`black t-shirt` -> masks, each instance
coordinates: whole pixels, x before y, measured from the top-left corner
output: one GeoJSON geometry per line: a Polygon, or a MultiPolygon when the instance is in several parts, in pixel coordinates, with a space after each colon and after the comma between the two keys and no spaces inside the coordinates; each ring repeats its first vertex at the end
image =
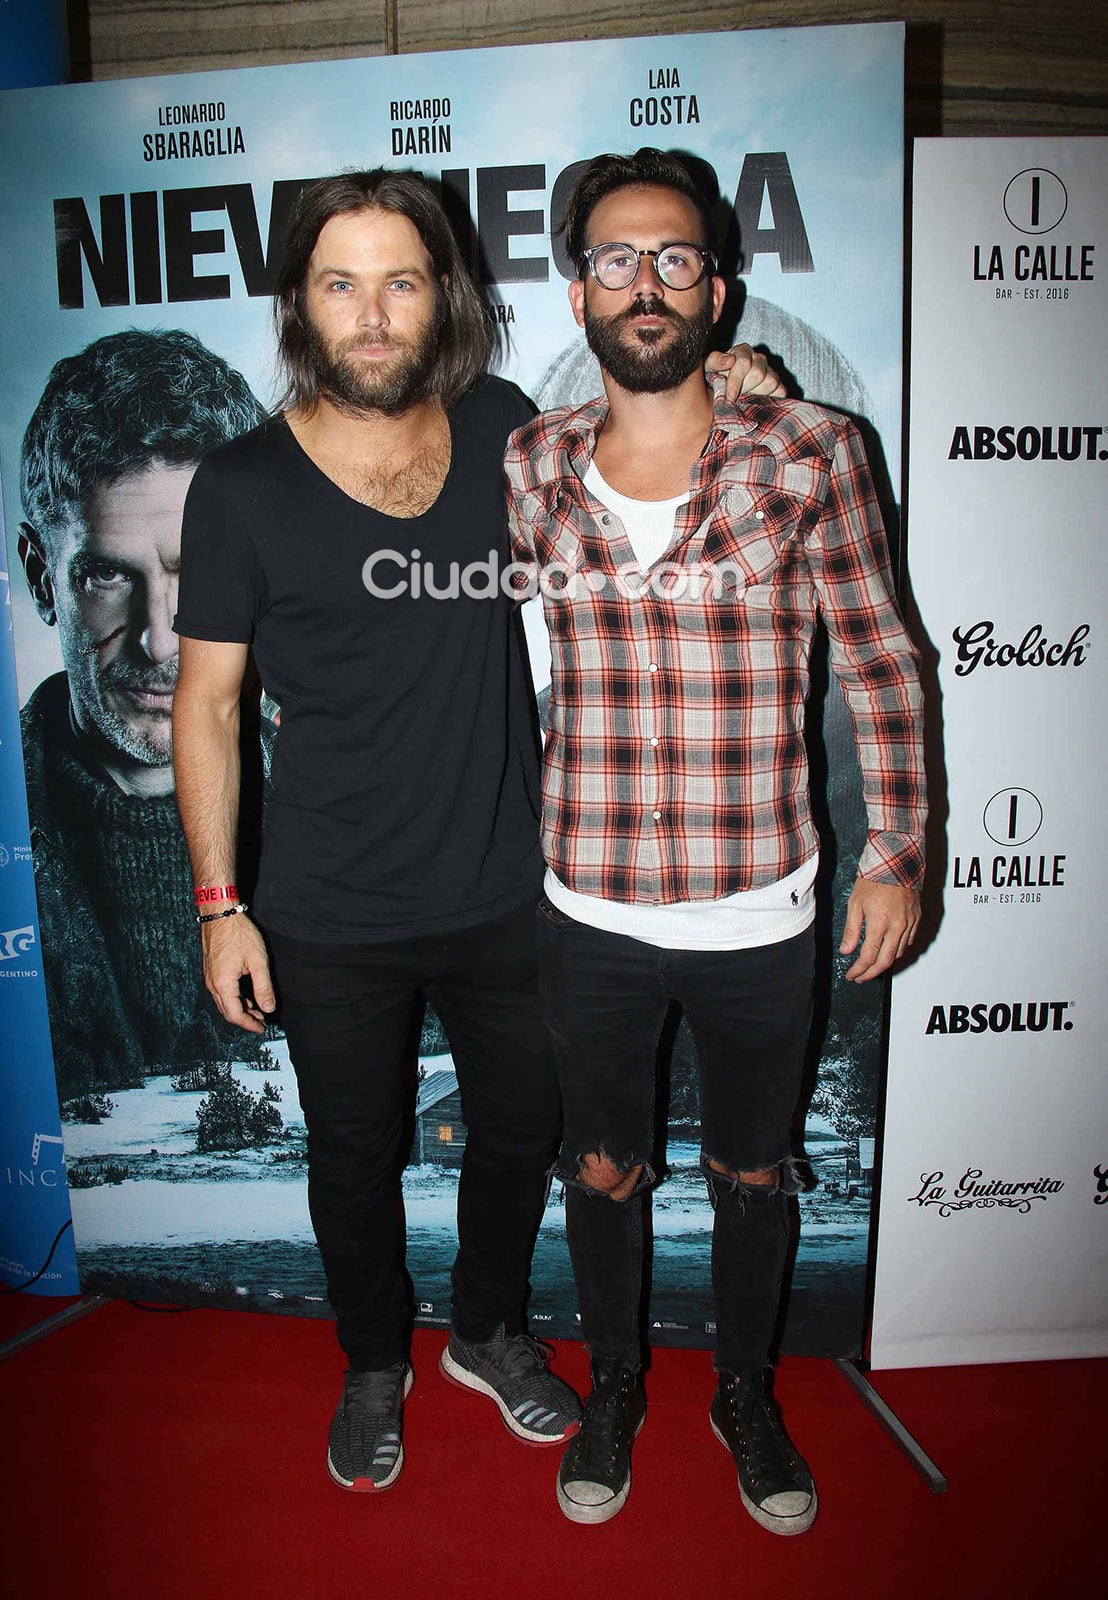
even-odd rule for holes
{"type": "Polygon", "coordinates": [[[255,906],[262,924],[306,941],[356,942],[445,932],[490,920],[521,905],[539,886],[537,751],[517,620],[500,584],[470,579],[473,589],[492,588],[491,597],[434,598],[427,588],[451,589],[451,573],[493,558],[500,572],[509,557],[501,469],[507,435],[532,415],[526,401],[506,383],[488,378],[450,411],[451,465],[439,498],[422,516],[399,520],[372,510],[347,495],[314,464],[279,417],[206,457],[194,475],[184,513],[177,633],[197,639],[251,644],[265,687],[281,707],[255,906]]]}

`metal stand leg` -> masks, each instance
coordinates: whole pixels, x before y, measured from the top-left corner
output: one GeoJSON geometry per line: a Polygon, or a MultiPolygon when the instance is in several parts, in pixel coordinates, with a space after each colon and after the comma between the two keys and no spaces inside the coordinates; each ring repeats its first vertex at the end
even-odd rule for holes
{"type": "Polygon", "coordinates": [[[949,1485],[946,1478],[852,1361],[845,1359],[835,1359],[835,1364],[863,1401],[908,1457],[912,1464],[935,1493],[945,1493],[949,1485]]]}
{"type": "Polygon", "coordinates": [[[48,1317],[22,1333],[0,1345],[0,1360],[5,1360],[66,1325],[109,1303],[109,1296],[87,1296],[52,1316],[48,1317]]]}

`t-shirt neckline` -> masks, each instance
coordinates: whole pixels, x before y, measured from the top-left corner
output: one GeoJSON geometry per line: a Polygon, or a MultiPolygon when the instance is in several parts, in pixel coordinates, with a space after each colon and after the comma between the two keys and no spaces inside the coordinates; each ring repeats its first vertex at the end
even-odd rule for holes
{"type": "Polygon", "coordinates": [[[434,514],[444,502],[452,485],[458,457],[458,446],[454,408],[450,408],[446,413],[450,435],[450,460],[445,478],[435,499],[425,510],[410,518],[399,517],[369,505],[347,492],[319,466],[296,437],[288,422],[286,413],[281,412],[273,419],[279,426],[295,457],[305,464],[310,473],[322,481],[351,509],[389,522],[406,526],[415,525],[434,514]]]}

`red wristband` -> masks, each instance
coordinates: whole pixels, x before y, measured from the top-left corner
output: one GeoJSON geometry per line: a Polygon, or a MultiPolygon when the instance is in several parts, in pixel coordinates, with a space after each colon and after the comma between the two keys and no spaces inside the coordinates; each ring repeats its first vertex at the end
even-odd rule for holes
{"type": "Polygon", "coordinates": [[[199,906],[218,901],[225,900],[237,902],[238,898],[238,893],[235,885],[197,887],[194,891],[194,903],[199,906]]]}

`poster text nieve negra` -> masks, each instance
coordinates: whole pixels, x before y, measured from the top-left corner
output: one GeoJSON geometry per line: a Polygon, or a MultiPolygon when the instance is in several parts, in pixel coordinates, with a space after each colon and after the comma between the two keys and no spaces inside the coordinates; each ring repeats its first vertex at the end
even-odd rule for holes
{"type": "MultiPolygon", "coordinates": [[[[62,309],[80,309],[86,305],[86,282],[99,305],[106,307],[230,299],[233,283],[229,273],[199,271],[204,256],[221,256],[233,244],[245,293],[252,297],[271,295],[287,217],[298,193],[312,178],[277,180],[270,187],[269,224],[263,239],[255,188],[247,182],[99,195],[94,201],[78,196],[54,198],[54,215],[58,302],[62,309]],[[225,225],[211,226],[213,212],[225,212],[225,225]]],[[[559,236],[548,238],[552,225],[544,209],[511,210],[508,197],[514,192],[547,191],[545,164],[445,169],[440,178],[458,221],[476,214],[476,240],[485,277],[492,283],[548,282],[551,263],[567,281],[576,275],[559,236]],[[534,238],[535,254],[510,254],[512,239],[534,238]]],[[[747,153],[735,192],[734,209],[745,272],[758,254],[778,257],[782,273],[815,271],[800,205],[786,152],[747,153]],[[771,226],[758,226],[766,199],[773,214],[771,226]]],[[[557,222],[581,163],[573,163],[557,176],[550,190],[549,216],[557,222]]]]}

